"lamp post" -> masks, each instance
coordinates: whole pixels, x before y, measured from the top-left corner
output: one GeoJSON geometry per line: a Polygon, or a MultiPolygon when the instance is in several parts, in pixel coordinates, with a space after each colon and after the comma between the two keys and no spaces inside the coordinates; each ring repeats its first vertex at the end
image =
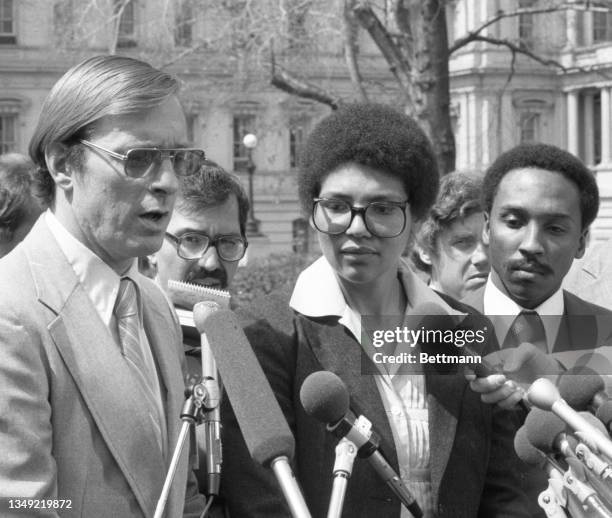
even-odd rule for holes
{"type": "Polygon", "coordinates": [[[257,138],[254,134],[250,133],[244,136],[243,140],[243,144],[247,150],[247,168],[249,184],[249,198],[250,206],[246,224],[246,232],[247,236],[261,236],[259,229],[260,221],[254,217],[253,179],[256,167],[253,161],[252,153],[258,143],[257,138]]]}

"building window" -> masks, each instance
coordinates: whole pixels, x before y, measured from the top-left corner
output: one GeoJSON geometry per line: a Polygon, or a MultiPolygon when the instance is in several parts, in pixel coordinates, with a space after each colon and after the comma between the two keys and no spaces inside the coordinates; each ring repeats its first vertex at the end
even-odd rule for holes
{"type": "Polygon", "coordinates": [[[300,162],[305,139],[305,128],[303,123],[291,123],[289,130],[289,148],[290,168],[294,169],[299,167],[300,162]]]}
{"type": "Polygon", "coordinates": [[[612,41],[612,13],[609,9],[610,6],[608,2],[594,2],[593,4],[592,18],[593,22],[592,29],[592,37],[593,43],[612,41]]]}
{"type": "Polygon", "coordinates": [[[520,143],[529,143],[538,142],[540,139],[540,120],[541,116],[540,113],[530,112],[525,112],[521,114],[520,121],[520,143]]]}
{"type": "Polygon", "coordinates": [[[17,114],[4,114],[0,113],[0,154],[16,151],[17,145],[17,137],[16,133],[17,121],[17,114]]]}
{"type": "MultiPolygon", "coordinates": [[[[519,46],[524,49],[529,49],[533,48],[534,42],[534,14],[530,13],[521,13],[518,18],[518,26],[519,46]]],[[[529,9],[534,8],[535,0],[519,0],[519,9],[529,9]]]]}
{"type": "Polygon", "coordinates": [[[0,0],[0,44],[16,44],[14,9],[14,4],[13,0],[0,0]]]}
{"type": "Polygon", "coordinates": [[[198,119],[198,115],[194,113],[186,113],[187,133],[187,139],[190,144],[194,146],[196,135],[196,127],[198,119]]]}
{"type": "Polygon", "coordinates": [[[187,47],[191,46],[193,42],[193,30],[195,21],[194,16],[194,10],[191,0],[183,0],[177,7],[175,22],[175,46],[187,47]]]}
{"type": "Polygon", "coordinates": [[[135,31],[135,9],[134,0],[114,0],[114,11],[116,15],[120,16],[118,23],[117,36],[117,48],[128,48],[136,46],[135,31]]]}
{"type": "Polygon", "coordinates": [[[248,160],[248,155],[247,150],[242,141],[246,134],[255,132],[255,114],[238,114],[233,116],[233,167],[235,171],[246,171],[248,160]]]}

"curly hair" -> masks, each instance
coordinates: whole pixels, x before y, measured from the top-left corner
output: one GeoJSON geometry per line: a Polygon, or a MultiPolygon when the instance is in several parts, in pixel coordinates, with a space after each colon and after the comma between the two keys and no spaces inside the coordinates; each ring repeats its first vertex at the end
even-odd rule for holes
{"type": "Polygon", "coordinates": [[[10,242],[17,228],[33,214],[38,214],[43,210],[44,206],[38,195],[34,181],[34,166],[27,156],[16,153],[0,154],[0,241],[10,242]]]}
{"type": "Polygon", "coordinates": [[[483,181],[482,198],[485,211],[490,213],[500,183],[505,175],[510,171],[523,168],[536,168],[560,174],[577,186],[579,193],[583,229],[589,226],[596,218],[599,208],[599,191],[594,175],[583,163],[580,159],[570,153],[555,146],[541,143],[521,144],[501,154],[491,165],[487,170],[483,181]]]}
{"type": "Polygon", "coordinates": [[[323,119],[314,129],[307,140],[298,177],[299,198],[303,209],[308,215],[312,209],[313,199],[318,196],[322,183],[326,176],[344,164],[355,163],[377,169],[400,179],[404,185],[410,205],[411,213],[415,219],[421,219],[435,199],[439,183],[437,163],[431,143],[423,131],[413,119],[388,106],[371,103],[357,103],[344,106],[323,119]]]}
{"type": "MultiPolygon", "coordinates": [[[[420,227],[416,235],[416,244],[431,256],[438,257],[438,238],[441,232],[457,220],[465,218],[475,213],[482,212],[481,193],[482,179],[463,173],[456,172],[444,176],[441,181],[439,194],[427,217],[420,227]]],[[[411,258],[415,266],[424,272],[431,273],[431,265],[423,263],[417,250],[413,250],[411,258]]]]}
{"type": "Polygon", "coordinates": [[[250,205],[247,195],[238,177],[226,171],[213,161],[205,161],[202,165],[197,174],[179,178],[179,194],[176,201],[176,210],[192,213],[196,213],[208,207],[219,205],[225,202],[231,194],[235,195],[238,203],[239,221],[241,232],[244,238],[247,217],[250,205]]]}

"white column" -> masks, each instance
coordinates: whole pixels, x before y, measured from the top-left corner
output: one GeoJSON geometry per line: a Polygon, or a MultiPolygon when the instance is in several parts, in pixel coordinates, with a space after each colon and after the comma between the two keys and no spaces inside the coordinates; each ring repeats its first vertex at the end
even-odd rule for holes
{"type": "Polygon", "coordinates": [[[584,101],[584,162],[589,166],[594,165],[595,158],[594,149],[594,137],[595,133],[594,129],[594,97],[592,93],[586,93],[583,95],[584,101]]]}
{"type": "Polygon", "coordinates": [[[481,96],[481,127],[480,132],[481,136],[480,141],[480,156],[478,161],[482,165],[488,165],[490,160],[490,143],[495,133],[495,128],[492,127],[492,119],[490,112],[491,105],[490,101],[487,97],[481,96]]]}
{"type": "Polygon", "coordinates": [[[610,97],[610,87],[605,86],[601,90],[601,164],[609,164],[611,160],[610,126],[611,122],[610,105],[611,98],[610,97]]]}
{"type": "Polygon", "coordinates": [[[469,92],[467,98],[467,108],[468,122],[467,126],[468,134],[468,162],[470,167],[474,167],[477,162],[477,146],[479,145],[478,136],[478,131],[476,103],[476,96],[474,92],[469,92]]]}
{"type": "Polygon", "coordinates": [[[577,42],[577,33],[576,28],[577,18],[576,11],[570,9],[566,11],[566,41],[565,50],[575,49],[577,42]]]}
{"type": "Polygon", "coordinates": [[[578,91],[571,91],[567,93],[567,147],[568,151],[577,156],[579,151],[578,126],[578,91]]]}

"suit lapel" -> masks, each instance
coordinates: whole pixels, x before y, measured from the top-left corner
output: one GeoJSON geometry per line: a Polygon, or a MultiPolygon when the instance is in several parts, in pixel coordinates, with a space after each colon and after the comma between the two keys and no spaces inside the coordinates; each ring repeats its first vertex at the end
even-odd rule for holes
{"type": "Polygon", "coordinates": [[[51,337],[88,408],[99,431],[133,491],[145,515],[151,515],[163,484],[165,465],[155,437],[147,423],[148,418],[138,397],[139,389],[117,345],[76,278],[75,274],[43,220],[40,219],[24,243],[41,303],[51,309],[57,315],[48,326],[51,337]],[[38,258],[44,258],[44,263],[38,258]]]}
{"type": "Polygon", "coordinates": [[[461,408],[464,392],[467,386],[462,375],[426,373],[426,380],[429,422],[430,458],[430,467],[432,490],[434,497],[434,508],[437,508],[441,481],[447,466],[455,439],[457,423],[461,408]]]}
{"type": "Polygon", "coordinates": [[[305,327],[309,328],[305,334],[309,340],[311,349],[322,368],[338,375],[346,385],[351,398],[350,406],[357,416],[363,415],[374,424],[375,428],[381,439],[381,448],[394,469],[398,469],[397,455],[392,433],[384,407],[373,375],[367,374],[362,374],[362,359],[369,361],[362,353],[361,347],[357,342],[342,325],[336,322],[331,324],[329,319],[325,319],[326,323],[315,322],[311,319],[302,318],[305,327]]]}

